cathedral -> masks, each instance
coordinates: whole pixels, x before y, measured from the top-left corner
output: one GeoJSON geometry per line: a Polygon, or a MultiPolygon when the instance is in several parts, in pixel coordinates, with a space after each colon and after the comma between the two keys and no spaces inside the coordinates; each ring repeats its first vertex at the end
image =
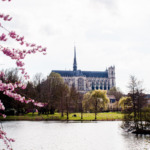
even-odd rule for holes
{"type": "Polygon", "coordinates": [[[80,92],[84,93],[91,90],[99,89],[106,90],[110,90],[111,88],[116,86],[115,79],[115,66],[112,66],[107,69],[104,71],[82,71],[77,69],[76,51],[76,47],[74,45],[74,56],[73,69],[72,71],[60,70],[53,70],[51,71],[60,74],[61,76],[64,80],[64,82],[68,84],[70,88],[72,86],[73,86],[80,92]]]}

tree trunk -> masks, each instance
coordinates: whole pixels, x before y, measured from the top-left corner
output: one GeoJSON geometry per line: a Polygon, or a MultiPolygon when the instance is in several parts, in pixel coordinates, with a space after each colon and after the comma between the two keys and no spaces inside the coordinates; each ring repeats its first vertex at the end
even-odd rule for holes
{"type": "Polygon", "coordinates": [[[68,97],[66,97],[66,105],[67,117],[67,122],[69,119],[69,108],[68,97]]]}
{"type": "Polygon", "coordinates": [[[95,110],[95,120],[97,120],[97,100],[96,98],[95,110]]]}

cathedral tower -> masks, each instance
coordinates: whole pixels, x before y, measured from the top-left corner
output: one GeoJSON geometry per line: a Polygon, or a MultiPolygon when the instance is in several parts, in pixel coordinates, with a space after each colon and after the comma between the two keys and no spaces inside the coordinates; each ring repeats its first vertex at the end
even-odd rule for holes
{"type": "Polygon", "coordinates": [[[76,47],[74,45],[74,60],[73,67],[73,71],[77,71],[77,67],[76,54],[76,47]]]}

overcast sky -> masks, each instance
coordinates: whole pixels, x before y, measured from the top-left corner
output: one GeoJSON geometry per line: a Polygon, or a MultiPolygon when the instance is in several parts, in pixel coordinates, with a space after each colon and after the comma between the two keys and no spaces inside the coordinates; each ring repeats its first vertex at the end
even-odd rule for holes
{"type": "MultiPolygon", "coordinates": [[[[110,66],[115,65],[116,69],[116,85],[124,92],[128,91],[127,87],[130,75],[135,75],[138,79],[143,81],[143,86],[150,94],[150,66],[150,8],[149,10],[150,0],[74,0],[12,0],[11,3],[0,1],[0,12],[13,16],[13,20],[8,23],[1,22],[7,29],[16,31],[19,34],[25,36],[26,41],[32,42],[47,47],[47,55],[43,56],[42,54],[30,55],[25,60],[27,72],[32,76],[38,72],[42,72],[44,76],[48,75],[52,70],[72,70],[73,66],[74,42],[75,42],[77,53],[77,66],[79,70],[98,71],[103,71],[110,66]]],[[[13,67],[15,63],[1,53],[0,56],[0,67],[3,68],[13,67]]],[[[7,44],[11,47],[20,47],[14,40],[9,40],[8,43],[0,43],[0,44],[5,45],[7,44]]],[[[0,29],[0,34],[4,32],[0,29]]]]}

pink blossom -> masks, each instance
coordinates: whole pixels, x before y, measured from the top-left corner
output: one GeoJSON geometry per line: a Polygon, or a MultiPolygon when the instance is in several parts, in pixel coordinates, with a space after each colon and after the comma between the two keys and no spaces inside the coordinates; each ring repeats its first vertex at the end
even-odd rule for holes
{"type": "Polygon", "coordinates": [[[12,19],[13,18],[8,15],[7,15],[2,18],[6,21],[11,21],[12,19]]]}
{"type": "Polygon", "coordinates": [[[2,70],[0,73],[0,77],[4,77],[4,72],[2,70]]]}
{"type": "Polygon", "coordinates": [[[17,60],[16,63],[18,67],[23,67],[24,65],[25,64],[21,61],[17,60]]]}
{"type": "Polygon", "coordinates": [[[5,108],[2,102],[1,101],[0,99],[0,110],[5,110],[5,108]]]}
{"type": "Polygon", "coordinates": [[[2,114],[3,118],[6,118],[6,115],[4,114],[2,114]]]}
{"type": "Polygon", "coordinates": [[[0,41],[6,41],[7,39],[5,34],[3,33],[0,37],[0,41]]]}
{"type": "Polygon", "coordinates": [[[24,85],[26,84],[22,85],[21,89],[22,87],[22,89],[26,89],[26,85],[24,85]]]}

